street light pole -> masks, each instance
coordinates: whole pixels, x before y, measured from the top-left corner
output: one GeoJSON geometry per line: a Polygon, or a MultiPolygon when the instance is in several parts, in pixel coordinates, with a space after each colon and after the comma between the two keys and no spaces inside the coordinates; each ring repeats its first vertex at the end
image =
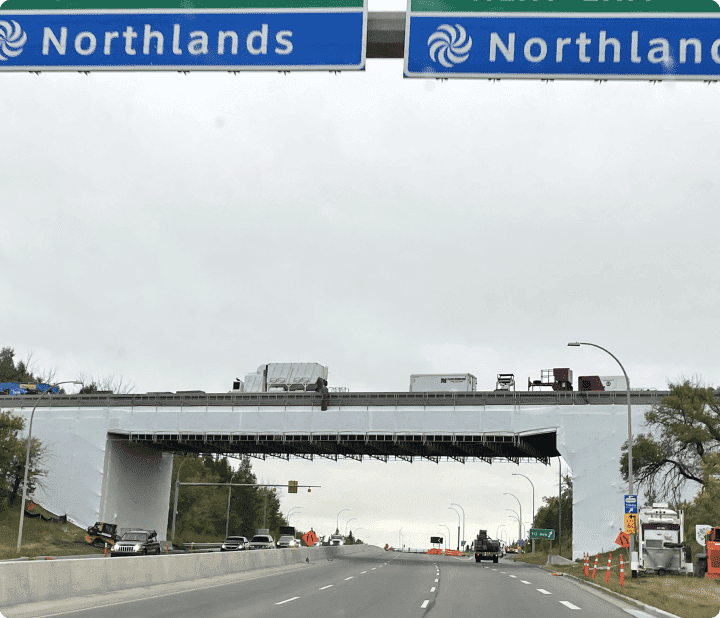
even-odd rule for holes
{"type": "Polygon", "coordinates": [[[463,507],[458,504],[454,503],[450,503],[454,506],[458,506],[462,511],[463,515],[463,525],[462,529],[463,541],[463,546],[466,539],[465,534],[465,515],[463,507]]]}
{"type": "Polygon", "coordinates": [[[459,552],[460,542],[460,536],[461,522],[461,518],[460,514],[457,510],[452,507],[448,507],[449,509],[454,511],[458,516],[459,520],[458,525],[458,542],[457,549],[459,552]]]}
{"type": "Polygon", "coordinates": [[[402,530],[404,527],[404,526],[400,528],[399,533],[399,549],[402,550],[402,530]]]}
{"type": "MultiPolygon", "coordinates": [[[[230,481],[228,499],[227,511],[226,524],[226,533],[225,538],[227,538],[229,533],[229,521],[231,501],[232,485],[232,481],[235,475],[239,470],[236,470],[232,475],[230,481]]],[[[179,471],[178,474],[179,477],[179,471]]]]}
{"type": "Polygon", "coordinates": [[[27,492],[27,488],[30,452],[32,440],[32,429],[34,414],[37,407],[43,396],[48,392],[52,397],[52,389],[62,384],[71,384],[83,385],[83,383],[78,381],[62,381],[49,386],[46,390],[41,393],[36,402],[32,410],[29,424],[24,475],[22,500],[21,501],[19,528],[17,547],[17,553],[21,549],[25,504],[27,492]]]}
{"type": "Polygon", "coordinates": [[[447,540],[450,540],[451,536],[450,530],[449,527],[443,524],[441,524],[439,525],[447,529],[448,533],[448,536],[445,542],[445,549],[447,549],[447,540]]]}
{"type": "Polygon", "coordinates": [[[340,511],[337,516],[336,527],[336,534],[339,534],[339,515],[343,512],[351,510],[349,509],[344,509],[340,511]]]}
{"type": "MultiPolygon", "coordinates": [[[[576,347],[583,345],[589,345],[600,349],[607,353],[617,362],[621,369],[625,378],[626,384],[626,395],[628,411],[628,477],[629,495],[633,495],[633,471],[632,448],[631,400],[630,389],[630,380],[622,364],[613,354],[606,349],[596,344],[584,342],[571,342],[566,345],[576,347]]],[[[630,534],[631,576],[633,578],[637,577],[638,562],[635,550],[634,534],[630,534]]]]}
{"type": "Polygon", "coordinates": [[[355,520],[357,520],[357,518],[350,518],[346,523],[346,531],[345,536],[347,537],[348,524],[352,521],[355,520]]]}
{"type": "MultiPolygon", "coordinates": [[[[516,499],[518,501],[520,513],[519,516],[519,534],[521,535],[521,530],[520,525],[522,522],[522,509],[521,504],[518,498],[513,494],[504,492],[504,495],[510,495],[516,499]]],[[[519,538],[522,539],[522,536],[519,538]]]]}
{"type": "MultiPolygon", "coordinates": [[[[518,473],[514,473],[511,475],[518,475],[522,476],[528,480],[531,484],[532,488],[532,523],[531,525],[534,529],[534,517],[535,513],[534,504],[534,485],[530,479],[526,476],[522,474],[518,473]]],[[[535,554],[535,538],[531,539],[532,547],[532,553],[535,554]]]]}

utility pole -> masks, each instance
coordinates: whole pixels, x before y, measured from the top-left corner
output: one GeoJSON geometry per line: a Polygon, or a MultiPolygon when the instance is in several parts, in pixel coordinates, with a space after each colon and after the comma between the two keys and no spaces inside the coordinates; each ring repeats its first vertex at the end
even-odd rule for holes
{"type": "Polygon", "coordinates": [[[561,459],[559,456],[559,499],[558,503],[559,509],[559,523],[558,546],[558,555],[561,555],[561,545],[562,523],[562,487],[561,464],[561,459]]]}

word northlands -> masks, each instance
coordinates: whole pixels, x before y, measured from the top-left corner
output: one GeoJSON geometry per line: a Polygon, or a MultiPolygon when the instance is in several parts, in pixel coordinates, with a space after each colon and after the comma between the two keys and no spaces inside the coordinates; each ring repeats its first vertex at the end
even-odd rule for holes
{"type": "MultiPolygon", "coordinates": [[[[104,33],[103,54],[108,55],[112,54],[113,44],[122,46],[122,42],[115,39],[124,38],[124,50],[127,55],[137,55],[134,44],[139,35],[132,27],[128,26],[124,32],[114,31],[104,33]]],[[[42,53],[49,56],[51,44],[58,55],[65,55],[67,47],[67,27],[61,27],[59,37],[48,27],[44,27],[42,53]]],[[[248,52],[253,55],[264,55],[268,53],[268,24],[263,24],[260,30],[251,31],[246,37],[245,44],[248,52]]],[[[145,24],[144,28],[142,48],[142,53],[148,56],[151,52],[151,43],[154,43],[156,55],[164,55],[164,36],[160,31],[152,30],[150,25],[145,24]]],[[[79,55],[88,56],[97,51],[97,37],[91,32],[85,31],[75,35],[74,48],[79,55]]],[[[217,54],[221,55],[225,53],[227,44],[230,54],[238,55],[239,38],[236,31],[219,31],[217,41],[217,54]]],[[[189,33],[190,39],[187,45],[188,53],[195,56],[208,53],[208,33],[198,30],[189,33]]],[[[287,29],[277,32],[274,38],[276,45],[273,50],[275,54],[288,55],[293,51],[293,45],[290,39],[293,33],[287,29]]],[[[176,55],[183,55],[183,50],[180,46],[180,24],[173,24],[172,53],[176,55]]]]}

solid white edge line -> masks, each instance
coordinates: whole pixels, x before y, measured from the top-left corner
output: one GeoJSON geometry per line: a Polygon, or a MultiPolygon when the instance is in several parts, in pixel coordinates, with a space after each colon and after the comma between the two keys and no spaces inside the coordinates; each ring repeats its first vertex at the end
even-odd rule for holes
{"type": "Polygon", "coordinates": [[[283,604],[299,598],[301,598],[296,596],[289,599],[287,599],[283,601],[275,603],[277,605],[283,604]]]}
{"type": "Polygon", "coordinates": [[[429,603],[429,600],[425,600],[422,604],[421,607],[422,609],[426,608],[429,603]]]}
{"type": "Polygon", "coordinates": [[[547,595],[553,594],[552,593],[544,589],[536,589],[540,592],[547,595]]]}
{"type": "Polygon", "coordinates": [[[326,587],[319,588],[319,590],[323,590],[333,586],[331,583],[330,585],[324,586],[326,587]]]}
{"type": "Polygon", "coordinates": [[[575,609],[577,610],[581,609],[580,607],[576,606],[570,602],[568,601],[560,601],[560,603],[571,609],[575,609]]]}

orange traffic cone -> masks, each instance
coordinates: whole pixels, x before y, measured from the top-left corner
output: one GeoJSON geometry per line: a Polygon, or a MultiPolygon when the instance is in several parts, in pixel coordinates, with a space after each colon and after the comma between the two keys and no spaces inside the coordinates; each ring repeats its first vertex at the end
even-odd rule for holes
{"type": "Polygon", "coordinates": [[[620,558],[620,579],[621,587],[624,587],[624,571],[623,558],[621,553],[620,558]]]}
{"type": "Polygon", "coordinates": [[[599,554],[597,554],[596,557],[594,564],[592,575],[593,580],[595,579],[597,564],[599,558],[599,554]]]}
{"type": "Polygon", "coordinates": [[[611,565],[612,555],[612,551],[609,555],[608,565],[608,569],[605,578],[605,583],[609,583],[611,565]]]}

